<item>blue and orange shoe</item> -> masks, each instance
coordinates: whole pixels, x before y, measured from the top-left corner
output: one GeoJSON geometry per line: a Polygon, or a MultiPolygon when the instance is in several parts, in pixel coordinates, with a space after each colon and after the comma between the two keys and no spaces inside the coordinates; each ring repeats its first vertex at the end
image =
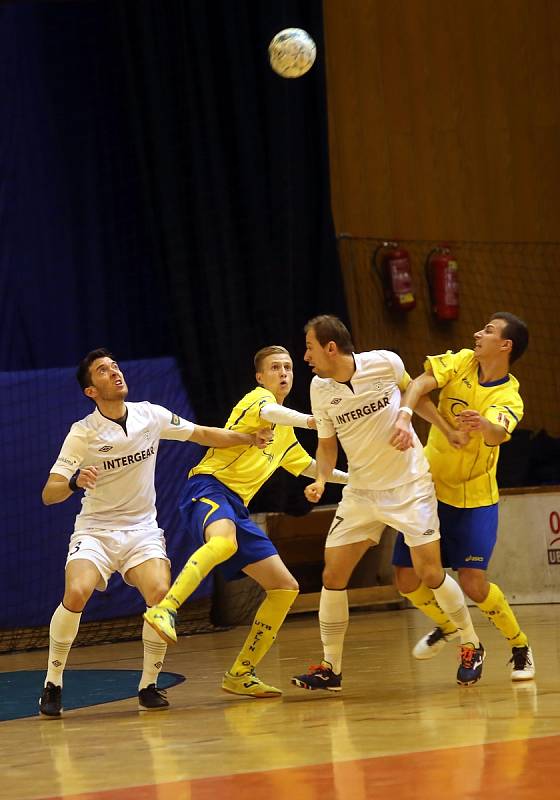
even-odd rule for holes
{"type": "Polygon", "coordinates": [[[322,661],[320,665],[310,666],[308,673],[292,677],[291,683],[300,688],[311,690],[322,689],[335,692],[341,691],[341,686],[342,674],[335,674],[329,662],[322,661]]]}
{"type": "Polygon", "coordinates": [[[474,684],[481,678],[483,665],[486,654],[482,643],[477,647],[470,643],[460,645],[460,651],[459,655],[460,665],[457,672],[457,684],[465,686],[469,686],[474,684]]]}

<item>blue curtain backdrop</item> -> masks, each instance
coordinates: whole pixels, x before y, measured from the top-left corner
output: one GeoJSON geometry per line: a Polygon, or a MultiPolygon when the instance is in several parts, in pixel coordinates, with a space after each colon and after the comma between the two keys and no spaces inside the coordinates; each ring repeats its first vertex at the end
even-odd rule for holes
{"type": "MultiPolygon", "coordinates": [[[[100,345],[109,347],[119,360],[175,356],[199,420],[208,424],[223,424],[233,403],[254,385],[252,357],[258,348],[275,342],[287,346],[294,355],[295,381],[289,404],[307,411],[309,370],[303,363],[303,326],[309,317],[322,312],[346,313],[330,208],[322,4],[319,0],[286,0],[264,4],[261,0],[165,0],[86,0],[82,2],[21,2],[0,5],[0,370],[40,369],[75,365],[85,352],[100,345]],[[317,42],[317,62],[301,79],[285,80],[273,73],[267,62],[267,44],[277,31],[288,26],[305,27],[317,42]]],[[[254,501],[253,509],[307,511],[298,482],[277,476],[254,501]]],[[[303,445],[314,450],[315,437],[302,433],[303,445]]]]}
{"type": "Polygon", "coordinates": [[[303,347],[302,327],[309,316],[322,311],[345,311],[330,210],[322,16],[320,0],[190,2],[183,0],[92,0],[84,2],[15,3],[0,5],[0,291],[0,370],[73,365],[91,348],[105,343],[122,359],[179,355],[196,409],[218,423],[252,380],[251,356],[261,345],[285,342],[300,363],[303,347]],[[275,31],[288,25],[307,27],[318,42],[318,62],[305,77],[289,81],[274,74],[267,63],[267,45],[275,31]]]}

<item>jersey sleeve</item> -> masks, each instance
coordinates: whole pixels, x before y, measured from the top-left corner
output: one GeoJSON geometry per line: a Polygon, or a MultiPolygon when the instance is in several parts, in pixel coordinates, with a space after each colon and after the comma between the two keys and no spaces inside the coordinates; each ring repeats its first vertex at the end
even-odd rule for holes
{"type": "Polygon", "coordinates": [[[432,372],[439,388],[444,386],[455,376],[457,372],[471,360],[473,353],[471,350],[462,350],[456,353],[449,350],[445,353],[440,355],[428,356],[424,363],[424,370],[432,372]]]}
{"type": "Polygon", "coordinates": [[[253,433],[259,429],[270,425],[271,423],[264,420],[260,415],[262,409],[270,403],[277,403],[273,393],[263,387],[258,387],[248,393],[235,405],[230,414],[225,426],[228,429],[253,433]]]}
{"type": "Polygon", "coordinates": [[[195,426],[191,421],[187,420],[159,405],[151,404],[152,411],[155,416],[159,426],[160,434],[160,438],[170,440],[188,441],[191,437],[194,431],[195,426]]]}
{"type": "Polygon", "coordinates": [[[79,423],[74,423],[65,439],[58,457],[51,469],[49,473],[54,473],[70,479],[75,472],[79,469],[86,455],[88,446],[88,437],[86,427],[79,423]]]}
{"type": "Polygon", "coordinates": [[[286,470],[294,476],[298,476],[306,469],[307,469],[313,460],[311,456],[304,449],[294,436],[294,442],[288,448],[283,455],[280,461],[280,465],[286,470]]]}
{"type": "Polygon", "coordinates": [[[411,381],[410,375],[406,372],[404,364],[401,358],[395,352],[386,350],[380,350],[379,352],[390,364],[393,371],[398,388],[403,392],[411,381]]]}
{"type": "Polygon", "coordinates": [[[255,392],[255,400],[248,409],[247,414],[248,421],[257,429],[263,427],[263,424],[271,424],[261,416],[261,411],[269,404],[276,404],[276,399],[273,393],[263,387],[259,387],[255,392]]]}
{"type": "Polygon", "coordinates": [[[506,442],[511,438],[511,434],[522,418],[524,409],[522,400],[517,390],[512,388],[504,392],[498,403],[493,404],[485,413],[486,418],[492,423],[500,426],[505,429],[507,436],[506,442]]]}
{"type": "Polygon", "coordinates": [[[310,400],[313,414],[317,427],[317,433],[319,438],[329,438],[336,435],[336,431],[334,426],[328,415],[326,407],[321,403],[320,390],[315,378],[311,381],[310,392],[310,400]]]}

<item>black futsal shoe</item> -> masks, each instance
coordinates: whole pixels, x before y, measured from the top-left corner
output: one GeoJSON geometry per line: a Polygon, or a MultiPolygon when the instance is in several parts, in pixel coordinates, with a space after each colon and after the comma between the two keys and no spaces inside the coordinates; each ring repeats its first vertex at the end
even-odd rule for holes
{"type": "Polygon", "coordinates": [[[50,680],[43,689],[39,702],[39,706],[40,714],[48,718],[60,718],[63,712],[62,705],[62,686],[55,686],[50,680]]]}
{"type": "Polygon", "coordinates": [[[145,688],[140,690],[138,694],[138,701],[139,709],[147,711],[162,710],[168,708],[170,704],[166,698],[166,690],[157,688],[153,682],[145,688]]]}

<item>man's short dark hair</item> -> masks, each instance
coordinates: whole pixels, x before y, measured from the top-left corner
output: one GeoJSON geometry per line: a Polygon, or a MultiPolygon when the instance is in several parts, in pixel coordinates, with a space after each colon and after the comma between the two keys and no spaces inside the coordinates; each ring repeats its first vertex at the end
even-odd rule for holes
{"type": "Polygon", "coordinates": [[[512,347],[510,355],[509,362],[511,364],[521,357],[527,348],[529,340],[529,333],[526,323],[518,317],[509,312],[498,311],[491,315],[490,319],[500,319],[506,322],[501,334],[503,339],[510,339],[512,342],[512,347]]]}
{"type": "Polygon", "coordinates": [[[79,384],[83,391],[88,387],[92,385],[91,374],[90,368],[92,363],[98,359],[107,357],[114,361],[113,355],[105,348],[97,348],[97,349],[90,351],[81,361],[78,366],[76,376],[79,384]]]}
{"type": "Polygon", "coordinates": [[[318,315],[307,322],[304,329],[306,333],[313,329],[316,338],[322,347],[332,340],[337,346],[339,351],[345,354],[351,354],[354,350],[354,346],[349,331],[341,320],[336,315],[318,315]]]}

